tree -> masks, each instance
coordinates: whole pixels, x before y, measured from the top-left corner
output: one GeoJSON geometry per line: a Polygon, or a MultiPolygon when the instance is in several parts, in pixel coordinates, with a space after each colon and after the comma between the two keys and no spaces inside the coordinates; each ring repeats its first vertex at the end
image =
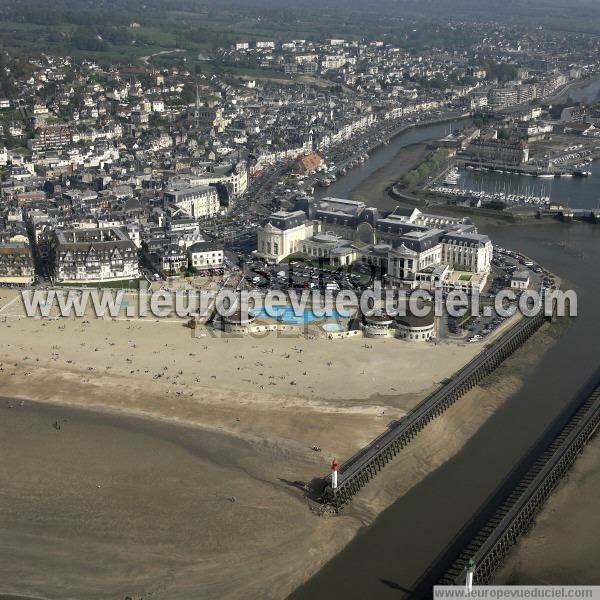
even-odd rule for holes
{"type": "Polygon", "coordinates": [[[182,89],[181,96],[182,102],[186,104],[190,104],[194,102],[196,98],[196,88],[195,84],[189,83],[189,82],[184,85],[183,91],[182,89]]]}
{"type": "Polygon", "coordinates": [[[498,79],[499,82],[503,83],[515,80],[517,75],[517,70],[516,66],[504,63],[499,63],[492,61],[488,61],[485,65],[485,69],[487,72],[489,79],[498,79]]]}
{"type": "Polygon", "coordinates": [[[74,47],[80,50],[91,51],[104,51],[108,49],[108,44],[98,36],[92,28],[85,27],[81,27],[76,30],[71,39],[71,42],[74,47]]]}

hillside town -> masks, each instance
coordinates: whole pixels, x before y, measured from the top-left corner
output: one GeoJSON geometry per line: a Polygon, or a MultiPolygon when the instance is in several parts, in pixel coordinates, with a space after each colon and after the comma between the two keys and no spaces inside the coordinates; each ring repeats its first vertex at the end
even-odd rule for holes
{"type": "Polygon", "coordinates": [[[12,285],[152,280],[184,275],[220,274],[237,259],[253,256],[276,263],[295,253],[328,260],[334,265],[348,265],[356,261],[385,262],[389,280],[409,284],[434,277],[454,282],[450,273],[458,259],[484,282],[491,258],[488,245],[468,223],[394,211],[391,215],[348,200],[315,201],[311,195],[368,158],[368,152],[407,127],[468,115],[515,124],[508,139],[499,139],[483,127],[474,128],[467,140],[449,143],[469,150],[474,160],[520,165],[528,161],[528,139],[567,127],[592,136],[595,113],[574,106],[554,120],[547,101],[556,93],[598,70],[598,42],[573,40],[574,53],[533,31],[516,43],[504,28],[487,31],[470,51],[431,50],[417,55],[381,41],[324,40],[240,41],[218,52],[221,63],[255,69],[262,77],[239,77],[188,69],[184,63],[168,67],[119,65],[101,66],[93,61],[46,55],[19,60],[3,55],[3,94],[0,101],[0,283],[12,285]],[[486,250],[477,260],[449,251],[455,247],[486,250]]]}
{"type": "Polygon", "coordinates": [[[332,0],[319,4],[305,0],[0,0],[0,600],[346,600],[463,597],[597,598],[600,587],[600,436],[600,321],[595,311],[600,293],[600,0],[332,0]]]}

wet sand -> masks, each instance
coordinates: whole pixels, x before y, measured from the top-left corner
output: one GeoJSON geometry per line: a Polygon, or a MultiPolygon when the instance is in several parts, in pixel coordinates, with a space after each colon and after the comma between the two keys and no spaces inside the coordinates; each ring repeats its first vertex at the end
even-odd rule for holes
{"type": "MultiPolygon", "coordinates": [[[[343,548],[394,496],[364,502],[359,511],[330,519],[311,512],[304,487],[327,470],[332,457],[349,457],[479,351],[475,344],[408,344],[398,340],[308,340],[301,338],[231,339],[193,338],[180,321],[94,319],[53,321],[21,318],[15,293],[0,289],[0,395],[14,399],[0,404],[0,593],[48,598],[191,598],[284,598],[343,548]]],[[[427,469],[428,456],[421,456],[417,469],[427,469]]]]}
{"type": "Polygon", "coordinates": [[[296,457],[287,462],[275,444],[245,442],[225,435],[142,420],[83,412],[72,409],[1,401],[0,406],[0,540],[0,578],[1,592],[47,598],[182,598],[281,598],[320,563],[312,547],[319,547],[324,554],[339,550],[356,527],[347,519],[341,536],[333,536],[333,522],[312,515],[294,486],[285,482],[320,469],[317,459],[296,457]],[[286,560],[301,555],[302,563],[286,560]]]}
{"type": "MultiPolygon", "coordinates": [[[[43,405],[19,399],[0,402],[0,570],[1,592],[45,598],[120,598],[128,595],[149,598],[283,598],[308,579],[349,543],[359,530],[457,452],[520,381],[505,376],[504,386],[492,395],[479,387],[426,429],[408,452],[386,468],[386,477],[367,487],[344,514],[331,519],[312,513],[302,487],[326,470],[332,455],[344,458],[384,429],[388,422],[410,408],[426,391],[351,400],[236,392],[230,387],[206,389],[187,384],[192,396],[171,394],[178,385],[160,381],[143,382],[133,376],[78,371],[73,365],[45,366],[35,361],[36,337],[29,334],[30,345],[20,348],[12,337],[10,351],[20,350],[20,361],[7,363],[3,356],[0,374],[0,389],[43,400],[43,405]],[[310,450],[315,441],[322,445],[322,453],[310,450]]],[[[388,365],[402,348],[394,341],[381,343],[379,360],[388,365]]],[[[184,356],[187,352],[184,339],[201,346],[212,342],[184,337],[169,355],[184,356]]],[[[11,322],[10,334],[24,342],[23,321],[11,322]]],[[[352,363],[339,372],[345,386],[352,386],[352,363]]],[[[325,350],[349,348],[347,340],[332,344],[325,340],[325,350]]],[[[80,365],[87,364],[85,347],[74,348],[80,365]]],[[[88,354],[99,370],[103,356],[93,349],[88,354]]],[[[122,323],[106,323],[103,327],[117,334],[122,323]]],[[[285,368],[288,359],[278,358],[272,367],[285,368]]],[[[134,360],[150,359],[140,350],[134,360]]],[[[93,329],[85,331],[88,346],[93,329]]],[[[165,326],[172,336],[180,330],[165,326]]]]}
{"type": "Polygon", "coordinates": [[[587,585],[600,585],[600,571],[597,566],[600,559],[600,511],[597,506],[600,492],[600,437],[596,436],[586,447],[537,516],[534,526],[513,548],[495,578],[495,583],[505,585],[539,584],[544,585],[574,584],[583,582],[587,585]]]}

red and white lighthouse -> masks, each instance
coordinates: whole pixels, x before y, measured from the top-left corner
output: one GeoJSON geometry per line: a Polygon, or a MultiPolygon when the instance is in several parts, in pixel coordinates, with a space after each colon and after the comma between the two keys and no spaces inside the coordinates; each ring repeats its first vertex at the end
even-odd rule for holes
{"type": "Polygon", "coordinates": [[[334,458],[331,465],[331,486],[334,491],[337,488],[338,484],[338,473],[339,465],[336,460],[335,458],[334,458]]]}

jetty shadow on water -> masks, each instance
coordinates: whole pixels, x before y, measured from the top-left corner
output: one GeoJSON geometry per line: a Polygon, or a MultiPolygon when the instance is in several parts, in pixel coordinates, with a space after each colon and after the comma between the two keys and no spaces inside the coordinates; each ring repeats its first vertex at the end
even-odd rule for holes
{"type": "Polygon", "coordinates": [[[595,373],[584,384],[574,399],[565,408],[544,432],[523,458],[498,486],[481,507],[457,534],[432,563],[413,588],[411,595],[416,598],[430,598],[432,589],[452,566],[455,561],[493,516],[497,510],[507,499],[519,484],[523,478],[552,443],[591,395],[600,385],[600,366],[595,373]]]}
{"type": "MultiPolygon", "coordinates": [[[[441,562],[463,533],[477,529],[477,518],[498,492],[499,487],[524,459],[557,419],[582,391],[582,384],[597,372],[600,353],[600,325],[596,312],[600,283],[592,256],[597,253],[600,231],[596,226],[581,224],[570,226],[540,224],[526,227],[485,227],[495,242],[505,247],[517,248],[554,272],[578,292],[579,314],[566,327],[554,326],[563,329],[559,339],[545,350],[538,345],[524,345],[525,366],[530,358],[539,357],[536,363],[518,375],[518,385],[505,400],[470,438],[460,451],[407,492],[379,516],[371,526],[363,529],[347,547],[290,597],[315,600],[338,596],[346,599],[418,597],[442,569],[441,562]],[[573,250],[566,252],[560,243],[568,244],[573,250]],[[397,584],[395,588],[383,584],[383,580],[397,584]]],[[[501,378],[490,385],[504,388],[505,378],[501,378]]],[[[506,382],[509,386],[513,372],[508,370],[506,382]]],[[[546,338],[555,337],[554,330],[549,329],[546,338]]],[[[431,598],[431,588],[424,595],[431,598]]],[[[385,469],[378,477],[385,477],[385,469]]]]}

